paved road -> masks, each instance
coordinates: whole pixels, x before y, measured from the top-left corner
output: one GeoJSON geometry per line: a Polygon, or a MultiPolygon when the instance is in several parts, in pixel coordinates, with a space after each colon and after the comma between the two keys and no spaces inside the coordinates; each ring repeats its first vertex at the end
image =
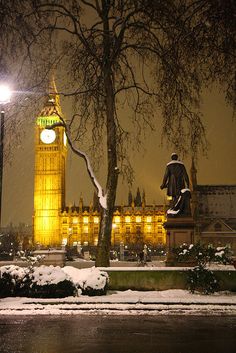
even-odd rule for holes
{"type": "Polygon", "coordinates": [[[236,316],[201,317],[195,316],[157,316],[153,317],[147,316],[111,316],[97,315],[81,316],[26,316],[0,316],[0,353],[7,353],[200,353],[235,353],[236,341],[236,316]]]}

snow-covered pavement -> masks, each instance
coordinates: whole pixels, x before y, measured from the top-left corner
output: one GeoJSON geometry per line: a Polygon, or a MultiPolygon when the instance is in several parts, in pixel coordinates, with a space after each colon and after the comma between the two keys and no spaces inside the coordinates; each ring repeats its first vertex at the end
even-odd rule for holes
{"type": "Polygon", "coordinates": [[[18,298],[8,298],[0,299],[0,315],[60,315],[101,314],[124,315],[140,314],[149,315],[236,315],[236,293],[228,292],[220,292],[213,295],[190,294],[188,291],[182,290],[150,291],[144,292],[127,290],[122,292],[109,292],[104,296],[87,297],[89,296],[70,297],[59,299],[18,298]]]}

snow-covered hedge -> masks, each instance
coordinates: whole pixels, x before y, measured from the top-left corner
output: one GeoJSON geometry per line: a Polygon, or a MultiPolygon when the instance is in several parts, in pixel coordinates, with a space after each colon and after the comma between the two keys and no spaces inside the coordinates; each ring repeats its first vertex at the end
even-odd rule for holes
{"type": "Polygon", "coordinates": [[[81,290],[82,294],[91,295],[100,295],[105,294],[106,291],[109,278],[107,273],[98,269],[94,267],[86,269],[83,269],[79,270],[75,268],[70,266],[67,266],[63,268],[64,273],[66,273],[75,285],[75,286],[81,290]]]}
{"type": "Polygon", "coordinates": [[[56,298],[82,294],[93,295],[101,295],[106,293],[106,291],[108,280],[108,276],[106,272],[102,272],[95,268],[81,270],[71,267],[65,267],[63,268],[51,266],[27,267],[23,268],[18,266],[10,265],[6,266],[0,267],[0,297],[15,296],[40,297],[54,297],[56,298]]]}

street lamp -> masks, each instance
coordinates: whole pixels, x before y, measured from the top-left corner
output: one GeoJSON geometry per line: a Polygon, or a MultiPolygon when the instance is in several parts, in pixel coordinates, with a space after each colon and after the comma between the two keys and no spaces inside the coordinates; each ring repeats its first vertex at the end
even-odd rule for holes
{"type": "Polygon", "coordinates": [[[10,88],[6,85],[4,84],[0,84],[0,108],[1,112],[0,121],[0,225],[1,227],[2,207],[2,196],[3,176],[3,158],[4,140],[4,122],[5,114],[4,105],[10,102],[11,96],[11,92],[10,88]]]}

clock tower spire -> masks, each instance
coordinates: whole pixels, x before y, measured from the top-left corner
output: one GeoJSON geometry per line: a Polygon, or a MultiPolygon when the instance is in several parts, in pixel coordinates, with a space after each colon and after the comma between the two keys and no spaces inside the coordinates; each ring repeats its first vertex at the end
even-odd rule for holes
{"type": "Polygon", "coordinates": [[[65,132],[63,127],[59,126],[53,129],[46,129],[46,127],[61,121],[59,116],[62,116],[60,101],[56,87],[54,77],[50,81],[48,92],[44,106],[36,120],[35,129],[35,164],[34,187],[34,243],[44,247],[51,246],[60,246],[62,242],[61,236],[60,223],[61,212],[65,205],[65,167],[67,150],[66,143],[65,132]]]}

